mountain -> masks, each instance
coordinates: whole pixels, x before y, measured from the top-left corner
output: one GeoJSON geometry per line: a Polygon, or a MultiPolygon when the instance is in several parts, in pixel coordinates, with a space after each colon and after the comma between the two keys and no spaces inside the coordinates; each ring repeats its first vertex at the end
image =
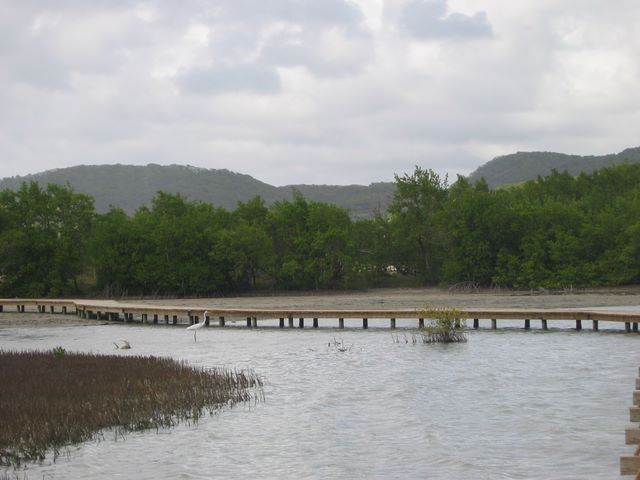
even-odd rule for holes
{"type": "Polygon", "coordinates": [[[607,166],[619,164],[626,162],[632,163],[640,162],[640,147],[626,149],[620,153],[597,156],[589,156],[569,155],[551,152],[523,152],[497,157],[478,168],[468,178],[473,182],[484,177],[490,187],[494,188],[501,185],[518,183],[550,175],[553,169],[561,172],[566,171],[573,176],[583,173],[589,173],[607,166]]]}
{"type": "Polygon", "coordinates": [[[353,218],[369,218],[377,211],[385,211],[391,199],[395,187],[393,183],[374,183],[368,186],[355,185],[343,186],[319,185],[296,185],[276,187],[260,181],[248,175],[239,174],[226,170],[207,169],[176,165],[164,166],[153,164],[143,166],[117,165],[78,166],[47,171],[31,175],[0,179],[0,190],[19,188],[23,182],[36,181],[43,185],[50,183],[65,185],[69,184],[75,191],[87,194],[94,198],[97,212],[105,213],[111,204],[131,213],[143,205],[150,205],[155,194],[160,190],[171,193],[181,193],[186,199],[206,202],[230,210],[235,209],[239,201],[247,201],[258,194],[268,205],[280,200],[291,199],[295,190],[300,191],[307,199],[334,204],[347,209],[353,218]]]}

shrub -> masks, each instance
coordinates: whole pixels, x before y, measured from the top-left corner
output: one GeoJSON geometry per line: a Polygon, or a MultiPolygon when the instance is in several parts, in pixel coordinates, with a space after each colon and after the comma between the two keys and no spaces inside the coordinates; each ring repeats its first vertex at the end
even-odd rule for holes
{"type": "Polygon", "coordinates": [[[429,323],[422,328],[420,332],[422,343],[460,343],[468,341],[464,329],[465,325],[465,321],[461,319],[460,311],[450,308],[427,308],[422,312],[423,318],[429,319],[429,323]]]}

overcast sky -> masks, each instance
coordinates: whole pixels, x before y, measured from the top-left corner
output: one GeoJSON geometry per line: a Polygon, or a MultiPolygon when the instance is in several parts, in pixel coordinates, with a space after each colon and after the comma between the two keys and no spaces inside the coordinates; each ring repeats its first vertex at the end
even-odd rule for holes
{"type": "Polygon", "coordinates": [[[83,164],[186,164],[208,168],[227,168],[275,185],[298,183],[361,184],[393,180],[393,173],[411,172],[416,164],[451,176],[469,173],[495,156],[520,151],[541,150],[580,154],[605,154],[640,145],[640,0],[229,0],[163,0],[144,2],[121,0],[5,0],[0,3],[0,178],[83,164]]]}

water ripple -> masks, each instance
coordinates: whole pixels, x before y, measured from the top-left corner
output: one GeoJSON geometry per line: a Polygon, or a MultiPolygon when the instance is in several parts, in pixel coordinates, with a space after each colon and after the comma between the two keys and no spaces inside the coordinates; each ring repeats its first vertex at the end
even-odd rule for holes
{"type": "Polygon", "coordinates": [[[469,343],[455,346],[395,344],[387,330],[341,331],[339,340],[353,347],[344,353],[332,346],[337,333],[332,330],[265,329],[253,330],[237,328],[201,330],[197,343],[182,328],[130,325],[108,325],[74,328],[7,329],[0,331],[0,348],[11,349],[64,347],[69,350],[114,354],[170,356],[203,368],[221,366],[253,370],[264,378],[266,402],[241,405],[200,421],[198,425],[182,425],[170,430],[134,433],[117,440],[106,431],[104,439],[73,448],[68,457],[28,468],[29,478],[87,478],[190,479],[223,478],[339,479],[349,478],[524,479],[614,478],[618,471],[618,456],[626,451],[624,433],[634,380],[640,360],[639,335],[580,332],[524,332],[515,329],[469,332],[469,343]],[[112,342],[125,337],[132,344],[131,351],[114,351],[112,342]]]}

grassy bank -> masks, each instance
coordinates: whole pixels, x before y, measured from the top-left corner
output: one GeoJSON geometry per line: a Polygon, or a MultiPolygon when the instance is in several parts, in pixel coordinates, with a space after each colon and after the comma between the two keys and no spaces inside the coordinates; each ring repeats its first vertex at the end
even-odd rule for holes
{"type": "Polygon", "coordinates": [[[70,354],[59,348],[48,352],[29,351],[23,352],[0,352],[0,464],[8,465],[41,460],[50,452],[56,457],[66,446],[97,438],[105,428],[114,428],[117,436],[129,431],[172,426],[181,421],[197,421],[203,414],[212,413],[224,406],[254,399],[261,386],[261,380],[252,374],[226,370],[199,370],[168,358],[105,356],[86,354],[70,354]]]}

